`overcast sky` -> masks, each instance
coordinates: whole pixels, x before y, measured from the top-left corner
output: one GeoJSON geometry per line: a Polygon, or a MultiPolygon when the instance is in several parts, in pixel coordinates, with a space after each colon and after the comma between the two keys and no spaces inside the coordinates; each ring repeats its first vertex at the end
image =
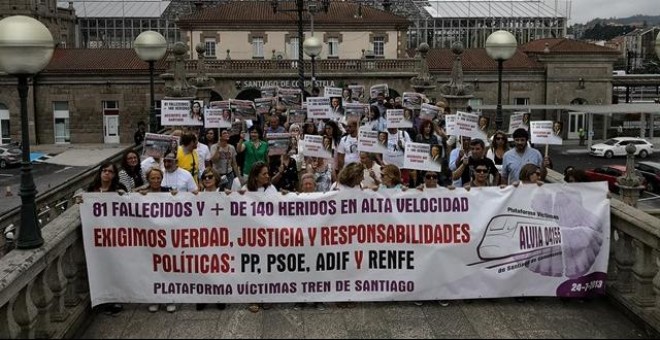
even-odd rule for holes
{"type": "MultiPolygon", "coordinates": [[[[618,18],[627,17],[638,14],[656,15],[660,15],[660,0],[572,0],[572,10],[570,24],[579,23],[584,23],[590,20],[598,17],[603,18],[617,17],[618,18]]],[[[548,4],[554,6],[554,1],[546,0],[548,4]]],[[[560,4],[564,2],[560,0],[560,4]]],[[[560,8],[564,7],[560,5],[560,8]]]]}

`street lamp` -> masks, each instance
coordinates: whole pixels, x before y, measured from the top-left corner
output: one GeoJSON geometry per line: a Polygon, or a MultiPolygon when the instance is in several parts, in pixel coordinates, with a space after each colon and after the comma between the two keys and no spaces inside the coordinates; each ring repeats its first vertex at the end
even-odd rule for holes
{"type": "Polygon", "coordinates": [[[500,31],[493,32],[487,39],[485,44],[487,55],[498,62],[498,98],[495,121],[497,131],[501,129],[503,121],[502,112],[502,78],[503,62],[511,58],[515,53],[517,49],[517,42],[514,36],[507,31],[499,30],[500,31]]]}
{"type": "Polygon", "coordinates": [[[660,57],[660,31],[656,37],[655,42],[655,52],[659,59],[660,57]]]}
{"type": "Polygon", "coordinates": [[[322,48],[322,41],[317,37],[312,36],[304,39],[303,47],[304,53],[311,57],[312,77],[312,88],[316,87],[315,66],[315,57],[321,54],[322,48]]]}
{"type": "Polygon", "coordinates": [[[163,58],[167,50],[167,41],[160,33],[153,31],[144,31],[134,40],[134,47],[135,51],[141,60],[148,62],[149,66],[150,80],[150,132],[155,133],[158,129],[158,123],[156,119],[154,89],[154,62],[163,58]]]}
{"type": "Polygon", "coordinates": [[[54,48],[53,38],[49,30],[38,20],[25,16],[13,16],[0,20],[0,70],[18,78],[18,90],[20,101],[22,144],[22,161],[20,193],[22,203],[21,208],[21,224],[18,230],[17,248],[28,249],[40,247],[44,243],[38,222],[35,199],[37,191],[32,174],[32,168],[30,160],[30,140],[29,136],[27,104],[28,89],[28,78],[41,71],[51,60],[54,48]]]}
{"type": "MultiPolygon", "coordinates": [[[[270,4],[273,10],[273,13],[277,13],[279,11],[283,12],[287,12],[296,11],[297,13],[298,46],[298,67],[299,87],[301,91],[301,95],[304,95],[305,90],[304,79],[304,61],[302,51],[304,51],[303,36],[303,20],[304,4],[305,0],[295,0],[296,5],[296,9],[280,9],[278,0],[271,0],[270,4]]],[[[321,0],[322,9],[327,14],[330,4],[330,0],[321,0]]]]}

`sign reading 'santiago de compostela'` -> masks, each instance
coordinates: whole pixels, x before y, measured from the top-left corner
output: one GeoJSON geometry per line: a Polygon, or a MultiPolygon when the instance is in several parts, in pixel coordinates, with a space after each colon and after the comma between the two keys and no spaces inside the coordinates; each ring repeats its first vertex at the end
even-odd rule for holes
{"type": "Polygon", "coordinates": [[[363,191],[349,190],[309,194],[223,194],[202,192],[197,195],[160,193],[118,195],[113,193],[86,193],[80,208],[91,295],[93,305],[110,302],[156,303],[363,301],[459,299],[517,296],[582,296],[604,292],[609,249],[610,217],[606,183],[578,183],[570,186],[553,184],[498,188],[449,189],[363,191]]]}
{"type": "MultiPolygon", "coordinates": [[[[289,80],[237,80],[235,84],[241,88],[250,87],[260,88],[265,87],[271,87],[294,88],[299,88],[299,80],[295,79],[289,80]]],[[[335,87],[335,81],[331,80],[316,80],[314,86],[321,88],[322,87],[335,87]]],[[[311,80],[304,80],[305,88],[311,88],[312,84],[311,80]]]]}

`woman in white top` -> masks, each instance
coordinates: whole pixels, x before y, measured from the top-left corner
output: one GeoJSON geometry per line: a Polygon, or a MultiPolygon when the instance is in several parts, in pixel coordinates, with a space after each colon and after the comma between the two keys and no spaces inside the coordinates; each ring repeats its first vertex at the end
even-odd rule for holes
{"type": "Polygon", "coordinates": [[[243,186],[242,190],[246,190],[252,192],[256,192],[277,193],[277,189],[271,183],[268,166],[266,163],[260,161],[255,163],[254,163],[249,175],[246,185],[243,186]]]}

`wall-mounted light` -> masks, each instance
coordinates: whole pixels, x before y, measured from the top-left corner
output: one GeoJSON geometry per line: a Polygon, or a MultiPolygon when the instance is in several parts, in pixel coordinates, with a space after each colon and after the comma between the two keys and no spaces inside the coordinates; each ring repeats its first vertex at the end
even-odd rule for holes
{"type": "Polygon", "coordinates": [[[242,82],[237,80],[236,82],[235,80],[235,86],[236,90],[240,90],[242,87],[242,82]]]}
{"type": "Polygon", "coordinates": [[[585,89],[585,83],[584,78],[580,77],[578,81],[578,87],[576,88],[581,89],[585,89]]]}
{"type": "Polygon", "coordinates": [[[479,90],[479,82],[478,78],[475,78],[474,81],[474,90],[479,90]]]}

